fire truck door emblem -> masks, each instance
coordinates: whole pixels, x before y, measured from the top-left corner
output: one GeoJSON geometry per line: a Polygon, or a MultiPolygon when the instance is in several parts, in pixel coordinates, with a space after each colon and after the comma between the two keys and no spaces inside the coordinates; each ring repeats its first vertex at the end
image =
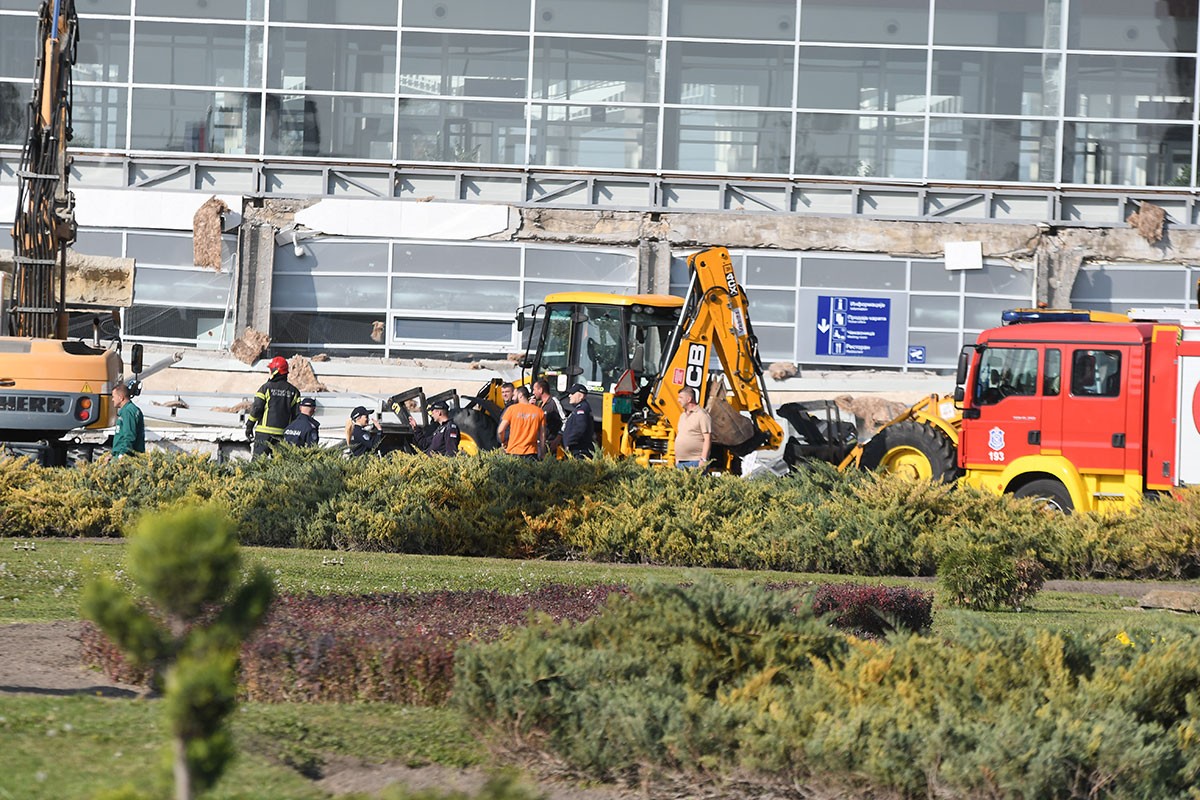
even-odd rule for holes
{"type": "Polygon", "coordinates": [[[1194,388],[1192,407],[1193,419],[1193,423],[1199,433],[1200,431],[1200,383],[1194,388]]]}
{"type": "Polygon", "coordinates": [[[1003,450],[1005,446],[1005,433],[1003,429],[997,427],[990,429],[988,436],[988,447],[993,450],[1003,450]]]}

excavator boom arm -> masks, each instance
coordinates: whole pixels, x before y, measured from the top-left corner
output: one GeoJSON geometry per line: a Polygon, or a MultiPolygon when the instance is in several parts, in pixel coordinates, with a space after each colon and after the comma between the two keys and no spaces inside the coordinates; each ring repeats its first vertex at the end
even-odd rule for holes
{"type": "Polygon", "coordinates": [[[75,61],[78,24],[74,0],[44,0],[40,10],[38,55],[32,96],[28,111],[29,127],[18,175],[18,205],[12,231],[14,243],[14,299],[10,330],[1,333],[44,338],[65,338],[63,307],[66,249],[75,240],[74,198],[68,187],[69,163],[66,148],[72,134],[72,67],[75,61]]]}
{"type": "Polygon", "coordinates": [[[757,340],[751,325],[746,294],[736,279],[728,249],[717,247],[690,256],[688,260],[691,282],[678,324],[668,344],[665,366],[653,388],[649,402],[656,412],[665,415],[674,427],[682,412],[677,396],[680,389],[689,387],[695,390],[698,402],[705,405],[709,389],[708,364],[713,350],[721,362],[732,396],[730,402],[734,410],[748,413],[761,435],[764,447],[779,447],[784,433],[772,414],[764,381],[757,340]]]}

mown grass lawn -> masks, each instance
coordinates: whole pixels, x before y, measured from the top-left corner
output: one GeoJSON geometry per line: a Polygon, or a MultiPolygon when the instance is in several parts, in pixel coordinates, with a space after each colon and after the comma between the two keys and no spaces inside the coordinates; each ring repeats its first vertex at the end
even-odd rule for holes
{"type": "MultiPolygon", "coordinates": [[[[463,720],[453,710],[380,705],[243,704],[234,722],[241,757],[211,798],[319,798],[327,796],[308,778],[332,759],[351,758],[371,763],[439,764],[457,766],[487,764],[487,753],[463,720]]],[[[91,798],[99,791],[129,785],[144,791],[159,787],[163,732],[155,700],[116,700],[96,697],[0,694],[0,799],[91,798]]],[[[274,575],[280,591],[327,594],[479,589],[516,592],[553,582],[575,584],[622,583],[636,587],[652,581],[688,581],[701,574],[701,570],[566,562],[525,562],[370,553],[245,548],[245,562],[262,564],[274,575]]],[[[79,619],[79,591],[90,576],[103,571],[121,573],[124,542],[38,539],[26,550],[27,540],[0,539],[0,624],[79,619]]],[[[1020,613],[975,614],[935,605],[935,634],[952,637],[959,622],[981,617],[1000,627],[1066,628],[1074,631],[1125,626],[1151,632],[1157,627],[1180,624],[1177,617],[1128,609],[1134,601],[1114,594],[1043,592],[1020,613]]],[[[933,583],[910,580],[727,570],[707,570],[727,581],[849,581],[912,585],[934,590],[933,583]]]]}

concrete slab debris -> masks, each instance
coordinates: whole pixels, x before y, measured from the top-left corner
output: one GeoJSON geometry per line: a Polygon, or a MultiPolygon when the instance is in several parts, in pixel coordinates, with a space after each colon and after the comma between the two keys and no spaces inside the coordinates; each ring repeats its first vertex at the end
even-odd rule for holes
{"type": "Polygon", "coordinates": [[[204,202],[195,213],[193,220],[193,248],[194,264],[212,269],[219,272],[222,267],[222,217],[230,210],[227,204],[214,195],[204,202]]]}
{"type": "Polygon", "coordinates": [[[1162,240],[1166,213],[1163,208],[1148,202],[1141,202],[1139,210],[1130,214],[1126,220],[1149,244],[1153,245],[1162,240]]]}
{"type": "Polygon", "coordinates": [[[289,366],[288,381],[303,393],[311,393],[328,392],[329,388],[317,378],[308,358],[300,355],[293,355],[289,360],[289,366]]]}
{"type": "Polygon", "coordinates": [[[796,376],[800,373],[795,363],[783,362],[775,362],[770,364],[767,370],[768,376],[774,380],[785,380],[796,376]]]}
{"type": "Polygon", "coordinates": [[[271,342],[270,337],[259,331],[248,327],[233,343],[230,348],[230,354],[245,364],[252,365],[267,348],[271,342]]]}

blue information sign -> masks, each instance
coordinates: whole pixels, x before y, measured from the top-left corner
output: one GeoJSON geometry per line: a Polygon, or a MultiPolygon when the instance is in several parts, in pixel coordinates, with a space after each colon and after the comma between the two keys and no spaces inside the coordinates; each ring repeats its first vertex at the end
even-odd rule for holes
{"type": "Polygon", "coordinates": [[[889,351],[889,336],[891,299],[878,298],[817,295],[816,355],[861,358],[887,358],[889,351]]]}
{"type": "Polygon", "coordinates": [[[907,360],[909,364],[926,364],[926,346],[910,345],[908,348],[907,360]]]}

